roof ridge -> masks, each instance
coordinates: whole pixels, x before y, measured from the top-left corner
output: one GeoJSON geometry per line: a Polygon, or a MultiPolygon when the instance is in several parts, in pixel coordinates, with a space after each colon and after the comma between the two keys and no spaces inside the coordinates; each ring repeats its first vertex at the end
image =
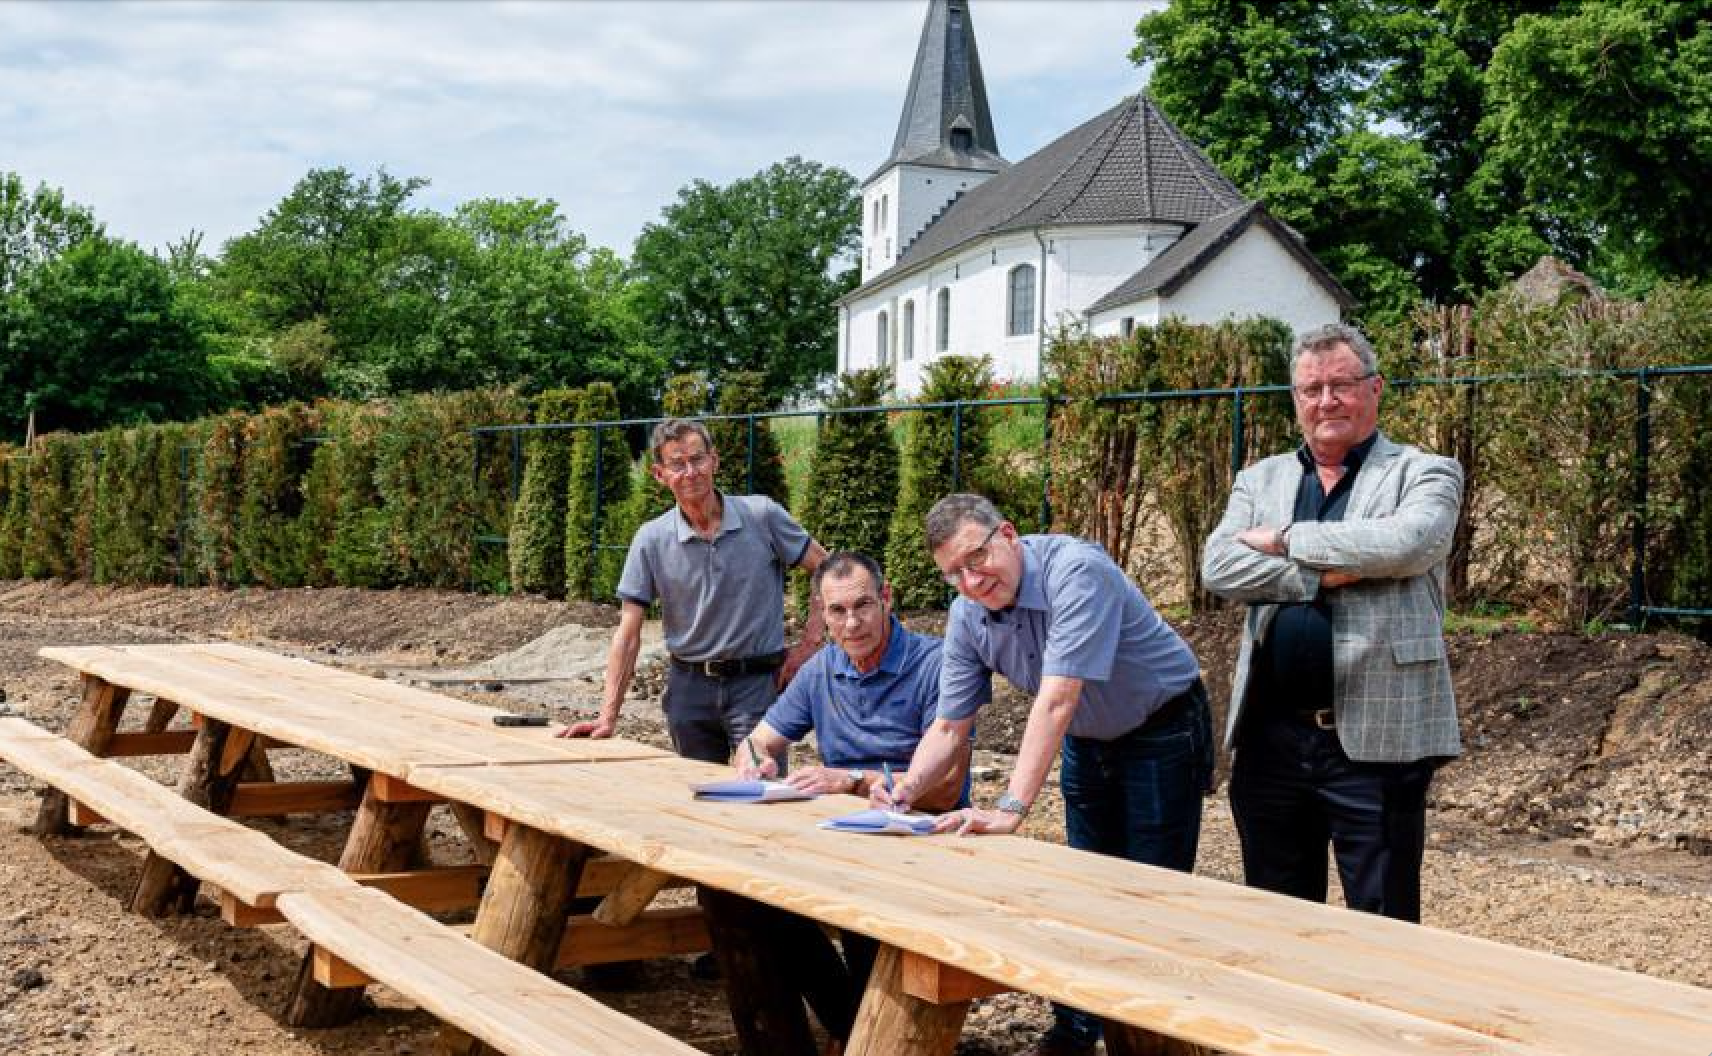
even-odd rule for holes
{"type": "Polygon", "coordinates": [[[1190,140],[1186,134],[1166,117],[1149,99],[1147,109],[1157,111],[1167,133],[1164,138],[1172,145],[1177,156],[1185,162],[1190,175],[1208,194],[1216,199],[1223,197],[1224,187],[1209,179],[1208,172],[1215,173],[1223,179],[1225,185],[1236,192],[1239,203],[1250,201],[1234,183],[1190,140]]]}
{"type": "MultiPolygon", "coordinates": [[[[1114,121],[1108,124],[1094,136],[1049,180],[1045,182],[1036,194],[1006,216],[1003,222],[1007,222],[1026,212],[1046,197],[1095,147],[1116,126],[1120,126],[1126,113],[1120,113],[1114,121]]],[[[1065,206],[1076,201],[1098,170],[1097,165],[1075,194],[1071,196],[1065,206]]],[[[1131,96],[1116,108],[1127,113],[1129,101],[1137,97],[1131,96]]],[[[1118,140],[1118,136],[1112,136],[1106,148],[1107,154],[1118,140]]]]}

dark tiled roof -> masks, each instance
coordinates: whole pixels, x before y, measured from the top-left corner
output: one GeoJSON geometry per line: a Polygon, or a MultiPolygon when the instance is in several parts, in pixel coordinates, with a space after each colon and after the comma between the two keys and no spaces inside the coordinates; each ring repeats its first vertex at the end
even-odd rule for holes
{"type": "Polygon", "coordinates": [[[893,164],[910,163],[988,172],[1000,171],[1008,164],[999,154],[967,0],[932,0],[923,28],[900,121],[891,154],[873,176],[877,176],[893,164]],[[953,145],[954,129],[966,135],[967,142],[953,145]]]}
{"type": "Polygon", "coordinates": [[[865,293],[978,238],[1009,231],[1057,225],[1167,222],[1191,226],[1245,204],[1247,200],[1144,95],[1127,99],[968,192],[952,204],[907,247],[896,264],[849,295],[865,293]]]}
{"type": "Polygon", "coordinates": [[[1275,219],[1260,202],[1252,202],[1200,222],[1143,268],[1087,308],[1088,316],[1137,301],[1152,294],[1171,295],[1252,226],[1257,224],[1269,231],[1321,284],[1346,312],[1354,307],[1354,299],[1304,246],[1300,236],[1275,219]]]}

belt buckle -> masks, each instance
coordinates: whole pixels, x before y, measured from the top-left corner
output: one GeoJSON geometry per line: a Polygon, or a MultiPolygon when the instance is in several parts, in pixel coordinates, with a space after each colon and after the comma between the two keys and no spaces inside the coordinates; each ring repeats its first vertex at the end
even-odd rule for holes
{"type": "Polygon", "coordinates": [[[1325,731],[1332,731],[1336,730],[1335,714],[1333,708],[1321,708],[1313,711],[1311,717],[1313,725],[1318,729],[1325,731]]]}

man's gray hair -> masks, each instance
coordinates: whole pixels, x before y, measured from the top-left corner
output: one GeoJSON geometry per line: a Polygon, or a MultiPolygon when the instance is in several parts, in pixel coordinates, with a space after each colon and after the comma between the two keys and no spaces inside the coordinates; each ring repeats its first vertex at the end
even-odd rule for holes
{"type": "Polygon", "coordinates": [[[1363,371],[1373,375],[1378,373],[1377,359],[1370,341],[1358,328],[1341,323],[1331,323],[1303,332],[1296,339],[1291,360],[1292,375],[1304,356],[1331,352],[1340,344],[1347,345],[1360,361],[1363,371]]]}
{"type": "Polygon", "coordinates": [[[981,495],[966,493],[958,493],[941,498],[929,511],[924,520],[925,543],[930,551],[938,551],[964,524],[971,523],[985,529],[991,529],[1004,522],[1004,517],[990,500],[981,495]]]}
{"type": "Polygon", "coordinates": [[[826,557],[811,576],[811,590],[819,595],[824,580],[828,578],[845,579],[858,570],[866,571],[877,597],[886,583],[880,564],[870,555],[857,551],[836,551],[826,557]]]}
{"type": "Polygon", "coordinates": [[[651,432],[650,447],[654,462],[660,462],[663,447],[668,443],[680,441],[687,435],[695,435],[701,438],[707,451],[713,454],[714,448],[712,437],[704,424],[699,421],[679,418],[667,418],[656,424],[651,432]]]}

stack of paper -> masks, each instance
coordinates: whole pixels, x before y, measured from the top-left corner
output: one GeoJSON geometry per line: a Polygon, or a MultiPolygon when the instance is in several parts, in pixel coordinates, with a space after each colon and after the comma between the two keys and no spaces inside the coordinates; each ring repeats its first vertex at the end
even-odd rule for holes
{"type": "Polygon", "coordinates": [[[792,786],[782,781],[729,779],[690,785],[696,798],[723,802],[744,803],[754,803],[810,799],[815,798],[815,794],[792,786]]]}
{"type": "Polygon", "coordinates": [[[930,816],[875,809],[870,809],[849,815],[822,821],[820,827],[842,832],[907,835],[924,835],[932,833],[936,818],[930,816]]]}

